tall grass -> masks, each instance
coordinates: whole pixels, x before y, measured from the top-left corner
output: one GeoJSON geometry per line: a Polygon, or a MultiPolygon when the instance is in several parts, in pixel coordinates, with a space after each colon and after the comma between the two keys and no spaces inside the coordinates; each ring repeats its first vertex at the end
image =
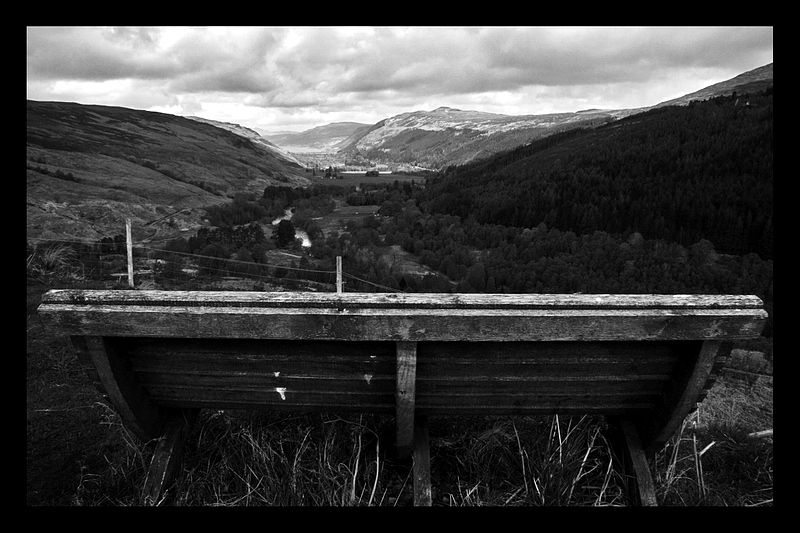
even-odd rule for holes
{"type": "MultiPolygon", "coordinates": [[[[362,415],[298,414],[228,411],[203,411],[189,441],[180,473],[160,504],[187,506],[400,506],[412,504],[411,459],[398,459],[393,451],[394,418],[390,416],[362,415]]],[[[580,505],[595,506],[626,505],[622,480],[604,437],[602,418],[506,418],[431,419],[431,453],[434,505],[459,506],[580,505]]],[[[109,470],[101,475],[86,473],[74,501],[83,505],[137,505],[153,446],[136,442],[118,422],[112,420],[113,430],[125,445],[119,449],[120,457],[109,459],[109,470]]]]}
{"type": "Polygon", "coordinates": [[[28,255],[26,264],[28,276],[40,279],[55,278],[69,278],[74,276],[74,271],[76,267],[74,265],[77,254],[73,248],[62,244],[43,247],[28,255]]]}
{"type": "Polygon", "coordinates": [[[773,501],[773,445],[771,433],[761,437],[762,430],[772,430],[772,385],[756,387],[732,380],[719,380],[697,411],[685,419],[679,431],[656,456],[654,464],[658,501],[666,505],[695,506],[771,506],[773,501]]]}
{"type": "MultiPolygon", "coordinates": [[[[397,459],[394,450],[394,417],[377,415],[284,413],[247,411],[203,411],[187,444],[181,470],[160,504],[184,506],[403,506],[412,504],[411,459],[397,459]]],[[[551,417],[508,418],[432,417],[430,421],[431,473],[434,505],[457,506],[629,506],[624,478],[605,436],[606,425],[602,417],[551,417]]],[[[747,390],[740,390],[737,384],[718,383],[704,404],[684,421],[683,426],[651,462],[659,504],[671,506],[723,505],[772,506],[772,438],[752,438],[753,428],[763,426],[765,419],[753,420],[746,417],[747,390]]],[[[105,420],[117,445],[107,457],[108,467],[104,472],[85,472],[75,496],[75,505],[139,505],[139,496],[154,447],[132,438],[109,408],[105,420]]]]}
{"type": "MultiPolygon", "coordinates": [[[[604,435],[605,425],[601,419],[593,417],[565,418],[556,416],[506,419],[463,419],[459,430],[443,437],[439,443],[432,441],[432,478],[441,484],[441,503],[447,505],[469,506],[490,505],[496,506],[525,505],[541,506],[582,505],[600,506],[625,504],[621,481],[604,435]]],[[[456,429],[451,423],[449,431],[456,429]]]]}

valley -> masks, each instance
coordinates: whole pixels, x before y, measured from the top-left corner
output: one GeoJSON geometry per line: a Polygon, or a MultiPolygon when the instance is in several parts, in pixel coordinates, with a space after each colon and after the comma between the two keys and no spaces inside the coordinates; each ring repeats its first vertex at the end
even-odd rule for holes
{"type": "MultiPolygon", "coordinates": [[[[173,270],[232,276],[243,270],[281,279],[274,267],[304,271],[331,272],[334,258],[342,255],[351,274],[373,288],[506,292],[647,290],[651,291],[700,290],[686,286],[681,271],[693,245],[708,240],[714,253],[742,256],[752,252],[770,260],[772,243],[771,189],[748,182],[771,177],[771,90],[751,93],[745,108],[734,94],[737,88],[759,89],[771,80],[772,64],[697,94],[705,99],[680,106],[656,106],[643,110],[588,110],[550,115],[513,117],[445,107],[401,114],[373,124],[341,123],[269,139],[236,124],[98,106],[28,102],[27,222],[29,243],[34,249],[63,242],[87,258],[101,242],[118,241],[130,219],[133,241],[148,262],[170,252],[188,254],[173,270]],[[584,253],[574,237],[624,248],[631,235],[674,245],[678,260],[662,260],[659,276],[643,276],[644,255],[625,258],[625,268],[596,275],[622,259],[608,256],[589,273],[566,266],[584,253]],[[725,147],[712,139],[722,112],[730,124],[725,147]],[[739,176],[732,153],[751,153],[749,170],[739,176]],[[715,185],[716,160],[729,162],[725,187],[715,185]],[[552,254],[569,241],[571,258],[563,264],[552,254]],[[279,234],[279,220],[290,217],[292,236],[279,234]],[[303,143],[310,151],[293,153],[285,148],[303,143]],[[705,176],[698,182],[684,179],[690,164],[692,176],[705,176]],[[549,251],[540,249],[546,240],[554,240],[549,251]]],[[[322,275],[311,275],[307,281],[321,282],[322,275]]]]}
{"type": "MultiPolygon", "coordinates": [[[[275,145],[246,128],[133,110],[29,101],[26,179],[28,322],[28,505],[104,505],[135,501],[145,473],[142,447],[135,448],[79,368],[68,339],[45,334],[36,318],[37,303],[46,288],[128,288],[126,221],[131,220],[134,288],[139,289],[189,290],[336,291],[336,257],[342,258],[345,291],[372,292],[598,294],[753,294],[762,299],[769,317],[761,338],[737,347],[732,358],[740,371],[741,390],[717,388],[702,405],[731,413],[725,425],[707,424],[708,410],[693,419],[689,445],[705,444],[706,480],[723,478],[716,491],[742,492],[714,499],[727,505],[772,503],[772,440],[754,456],[748,435],[772,426],[772,349],[774,330],[773,94],[770,71],[702,92],[702,98],[616,116],[594,110],[572,114],[537,125],[538,130],[514,127],[487,135],[478,124],[496,119],[447,108],[388,119],[363,130],[359,124],[348,141],[314,138],[311,145],[275,145]],[[756,474],[726,474],[759,463],[756,474]],[[722,451],[737,458],[710,461],[722,451]]],[[[309,442],[294,417],[265,427],[266,436],[285,426],[301,437],[294,444],[299,450],[309,442]]],[[[506,425],[499,449],[515,449],[517,426],[506,425]]],[[[206,415],[239,436],[228,415],[215,412],[206,415]]],[[[676,506],[698,491],[693,477],[690,487],[671,497],[676,506]]],[[[463,440],[482,443],[487,433],[481,426],[463,440]]],[[[342,436],[361,426],[361,419],[346,424],[342,436]]],[[[454,443],[441,441],[437,453],[447,453],[454,443]]],[[[293,442],[281,433],[278,448],[293,442]]],[[[211,462],[195,456],[185,464],[211,462]]],[[[225,447],[237,455],[242,443],[225,447]]],[[[503,506],[523,488],[498,502],[503,506]]],[[[708,504],[705,494],[690,500],[708,504]]],[[[209,483],[208,493],[223,490],[209,483]]]]}

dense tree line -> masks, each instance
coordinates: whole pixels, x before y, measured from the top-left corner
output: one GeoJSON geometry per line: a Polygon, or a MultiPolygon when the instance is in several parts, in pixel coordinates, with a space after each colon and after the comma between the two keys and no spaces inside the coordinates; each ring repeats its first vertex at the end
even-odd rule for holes
{"type": "Polygon", "coordinates": [[[675,242],[687,246],[703,238],[713,242],[719,252],[737,254],[756,253],[765,258],[771,257],[773,232],[773,89],[754,95],[734,95],[678,107],[659,108],[590,130],[575,130],[555,135],[482,162],[447,169],[443,177],[430,181],[423,199],[428,211],[475,218],[480,222],[532,228],[543,222],[553,228],[579,233],[639,231],[644,237],[675,242]]]}
{"type": "MultiPolygon", "coordinates": [[[[411,201],[404,204],[402,212],[383,221],[379,230],[384,244],[399,244],[405,250],[416,255],[421,263],[446,276],[450,283],[435,285],[442,292],[531,293],[651,293],[660,294],[709,293],[756,294],[764,300],[771,317],[773,294],[773,262],[751,253],[742,256],[718,253],[712,242],[702,239],[687,247],[660,239],[646,239],[638,232],[615,234],[599,231],[582,234],[550,228],[544,222],[533,228],[521,228],[496,224],[481,224],[474,216],[463,220],[456,215],[424,213],[411,201]]],[[[764,334],[772,335],[772,318],[764,334]]]]}

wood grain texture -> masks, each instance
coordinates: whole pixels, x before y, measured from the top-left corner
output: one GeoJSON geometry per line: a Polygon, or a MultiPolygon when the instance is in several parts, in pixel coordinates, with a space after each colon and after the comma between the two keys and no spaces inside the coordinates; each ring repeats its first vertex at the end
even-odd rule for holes
{"type": "Polygon", "coordinates": [[[111,401],[116,408],[123,422],[137,437],[144,441],[150,440],[159,436],[165,420],[164,411],[160,406],[153,402],[147,393],[141,386],[137,376],[131,365],[126,353],[100,337],[86,337],[85,342],[86,349],[97,372],[98,378],[111,401]]]}
{"type": "Polygon", "coordinates": [[[427,416],[418,416],[415,421],[414,426],[413,455],[413,477],[414,505],[427,507],[432,506],[432,495],[430,465],[429,434],[429,422],[427,416]]]}
{"type": "Polygon", "coordinates": [[[405,456],[413,450],[415,407],[416,395],[415,390],[417,378],[416,370],[417,366],[417,342],[399,342],[395,345],[397,350],[396,368],[396,446],[400,456],[405,456]]]}
{"type": "Polygon", "coordinates": [[[467,294],[413,293],[342,293],[260,292],[234,291],[150,291],[55,289],[47,292],[42,303],[88,305],[154,305],[246,307],[280,307],[335,308],[341,303],[347,308],[434,308],[447,309],[468,308],[502,309],[515,308],[536,309],[620,308],[739,309],[763,309],[763,304],[758,297],[745,295],[665,295],[643,294],[467,294]]]}
{"type": "Polygon", "coordinates": [[[198,414],[198,410],[175,410],[167,414],[162,437],[157,444],[144,484],[140,502],[144,505],[159,505],[165,496],[167,488],[181,460],[185,443],[198,414]]]}
{"type": "Polygon", "coordinates": [[[712,369],[720,356],[725,357],[730,353],[732,346],[731,342],[704,341],[698,349],[690,352],[680,359],[672,376],[666,384],[662,403],[637,425],[642,439],[645,452],[648,457],[652,457],[678,429],[686,417],[696,409],[698,402],[702,400],[707,390],[708,383],[712,377],[712,369]]]}
{"type": "Polygon", "coordinates": [[[657,499],[649,464],[636,426],[628,417],[607,417],[608,424],[612,431],[608,436],[626,477],[627,492],[630,501],[641,506],[657,506],[657,499]]]}
{"type": "Polygon", "coordinates": [[[370,294],[215,292],[169,291],[89,291],[63,290],[46,292],[39,313],[45,326],[65,329],[73,334],[134,337],[259,338],[309,340],[476,341],[512,341],[736,339],[758,336],[766,318],[760,299],[751,296],[655,295],[506,295],[370,294]]]}

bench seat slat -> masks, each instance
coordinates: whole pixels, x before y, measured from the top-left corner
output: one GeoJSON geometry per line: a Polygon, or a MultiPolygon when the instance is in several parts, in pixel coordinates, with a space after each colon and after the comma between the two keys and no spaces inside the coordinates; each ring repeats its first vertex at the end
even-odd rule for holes
{"type": "Polygon", "coordinates": [[[410,294],[388,295],[305,293],[234,293],[150,291],[49,291],[38,311],[46,322],[85,335],[163,337],[294,339],[298,340],[471,341],[661,340],[674,339],[747,338],[758,335],[766,315],[756,297],[684,295],[671,296],[643,295],[468,295],[410,294]]]}
{"type": "Polygon", "coordinates": [[[342,307],[346,309],[368,308],[499,309],[550,309],[603,308],[622,309],[626,308],[729,309],[763,309],[763,304],[758,297],[746,295],[692,295],[615,294],[488,294],[364,293],[325,293],[217,291],[138,291],[57,289],[48,292],[46,301],[50,303],[84,305],[122,305],[127,306],[170,305],[182,307],[198,306],[205,307],[228,307],[329,308],[342,307]]]}
{"type": "Polygon", "coordinates": [[[424,341],[546,341],[683,340],[723,338],[734,339],[751,338],[757,329],[752,315],[724,312],[679,313],[659,310],[642,313],[572,311],[567,314],[544,313],[515,315],[510,313],[457,315],[453,314],[399,314],[395,315],[341,314],[295,315],[287,313],[227,312],[186,313],[180,310],[154,312],[99,310],[79,308],[71,315],[70,309],[59,309],[51,318],[53,325],[70,329],[83,335],[217,338],[325,340],[424,341]]]}
{"type": "MultiPolygon", "coordinates": [[[[173,390],[156,390],[152,398],[167,407],[184,408],[278,409],[300,411],[316,411],[322,409],[331,411],[344,410],[379,413],[395,413],[394,395],[373,395],[368,398],[361,395],[345,395],[305,394],[292,401],[284,401],[274,392],[265,391],[246,393],[239,391],[219,391],[199,397],[187,397],[173,390]]],[[[533,416],[541,414],[590,414],[601,415],[638,414],[645,413],[656,404],[651,399],[645,397],[598,401],[581,401],[569,398],[548,402],[533,398],[528,401],[511,398],[504,402],[494,401],[483,401],[476,397],[469,402],[454,404],[448,401],[440,405],[420,398],[416,407],[417,412],[428,415],[470,414],[475,415],[520,415],[533,416]]],[[[285,398],[292,398],[292,391],[286,391],[285,398]]]]}

